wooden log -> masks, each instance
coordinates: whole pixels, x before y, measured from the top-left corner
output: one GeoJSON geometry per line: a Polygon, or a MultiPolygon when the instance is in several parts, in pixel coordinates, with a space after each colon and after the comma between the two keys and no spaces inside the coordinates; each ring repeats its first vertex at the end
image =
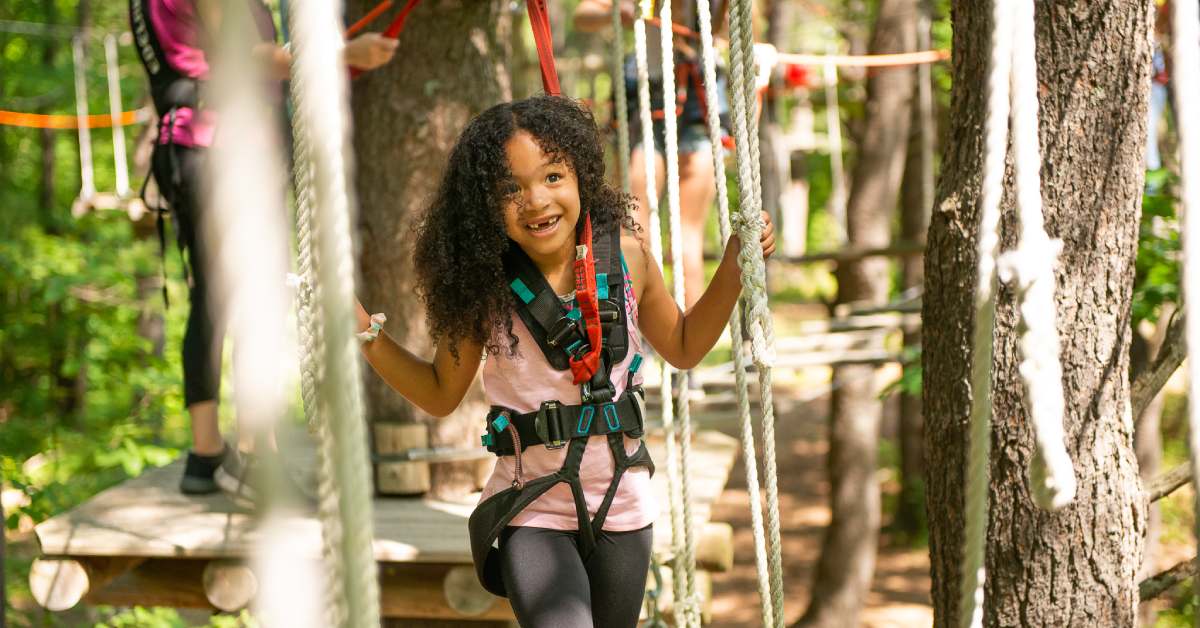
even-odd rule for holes
{"type": "Polygon", "coordinates": [[[707,522],[699,531],[696,544],[696,560],[698,568],[711,572],[727,572],[731,570],[734,562],[734,555],[733,528],[729,523],[721,522],[707,522]]]}
{"type": "Polygon", "coordinates": [[[64,611],[73,607],[92,590],[99,590],[111,581],[135,566],[145,559],[128,557],[92,557],[87,559],[47,558],[36,559],[31,566],[29,580],[31,592],[37,602],[44,608],[51,611],[64,611]]]}
{"type": "Polygon", "coordinates": [[[443,590],[446,601],[450,608],[465,616],[477,616],[486,612],[495,604],[497,597],[488,592],[479,582],[473,566],[459,566],[450,568],[443,579],[443,590]]]}
{"type": "MultiPolygon", "coordinates": [[[[427,492],[431,486],[429,463],[425,461],[383,462],[376,465],[376,488],[381,495],[418,495],[427,492]]],[[[428,450],[429,442],[428,428],[423,424],[412,423],[378,422],[373,425],[375,448],[377,454],[385,456],[403,453],[413,449],[428,450]]]]}
{"type": "Polygon", "coordinates": [[[258,593],[258,582],[253,570],[241,561],[223,559],[211,561],[205,565],[202,576],[203,586],[206,598],[213,607],[226,612],[234,612],[248,607],[258,593]]]}
{"type": "MultiPolygon", "coordinates": [[[[414,619],[465,620],[495,620],[510,621],[515,618],[507,599],[492,597],[492,603],[486,608],[471,615],[467,615],[452,607],[447,597],[447,582],[450,572],[456,570],[467,570],[454,576],[451,583],[455,588],[455,604],[463,603],[460,593],[469,588],[465,578],[468,574],[474,581],[473,567],[460,564],[380,563],[380,594],[381,614],[386,617],[396,617],[414,619]]],[[[478,598],[468,604],[468,610],[474,610],[483,605],[478,598]]]]}
{"type": "Polygon", "coordinates": [[[148,559],[114,580],[104,587],[90,591],[84,601],[92,605],[107,605],[123,607],[144,606],[163,606],[177,608],[212,608],[202,584],[204,568],[209,561],[201,559],[148,559]]]}

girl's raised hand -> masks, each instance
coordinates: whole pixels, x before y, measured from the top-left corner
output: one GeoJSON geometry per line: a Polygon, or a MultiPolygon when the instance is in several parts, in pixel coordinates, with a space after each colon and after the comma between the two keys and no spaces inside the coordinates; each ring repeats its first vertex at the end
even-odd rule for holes
{"type": "Polygon", "coordinates": [[[774,226],[769,214],[763,210],[761,214],[764,224],[761,234],[760,241],[762,247],[764,258],[768,258],[775,252],[775,231],[774,226]]]}

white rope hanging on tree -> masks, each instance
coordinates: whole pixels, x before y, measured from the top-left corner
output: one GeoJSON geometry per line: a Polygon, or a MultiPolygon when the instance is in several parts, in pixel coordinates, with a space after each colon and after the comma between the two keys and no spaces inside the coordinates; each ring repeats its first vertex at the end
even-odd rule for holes
{"type": "Polygon", "coordinates": [[[629,193],[631,189],[630,176],[630,145],[628,111],[624,75],[624,32],[621,20],[621,2],[613,1],[611,9],[613,34],[612,65],[612,83],[614,115],[617,121],[617,159],[619,166],[619,174],[622,193],[629,193]]]}
{"type": "MultiPolygon", "coordinates": [[[[1200,161],[1200,121],[1195,116],[1196,107],[1200,107],[1200,79],[1194,70],[1176,72],[1173,77],[1177,106],[1176,110],[1180,141],[1181,199],[1181,214],[1183,218],[1183,240],[1184,252],[1182,268],[1183,294],[1191,310],[1196,311],[1193,298],[1200,293],[1200,270],[1196,260],[1200,260],[1200,161]]],[[[1200,68],[1200,6],[1195,2],[1177,1],[1172,3],[1174,32],[1172,40],[1174,68],[1200,68]]],[[[1200,477],[1200,360],[1188,359],[1189,441],[1192,478],[1200,477]]],[[[1189,316],[1185,323],[1186,343],[1189,355],[1200,355],[1200,316],[1189,316]]],[[[1200,517],[1196,518],[1195,534],[1200,538],[1200,517]]],[[[1200,513],[1200,495],[1194,505],[1195,512],[1200,513]]],[[[1194,582],[1194,587],[1200,588],[1200,578],[1194,582]]]]}
{"type": "Polygon", "coordinates": [[[981,626],[985,572],[990,453],[992,371],[997,268],[1003,279],[1015,282],[1020,301],[1021,329],[1020,348],[1024,358],[1019,369],[1026,387],[1027,409],[1034,428],[1036,451],[1029,469],[1030,489],[1036,503],[1047,511],[1060,508],[1073,501],[1076,485],[1073,468],[1064,444],[1062,379],[1054,297],[1054,269],[1062,242],[1049,239],[1044,230],[1039,171],[1041,162],[1038,133],[1038,111],[1033,2],[1024,0],[1013,4],[993,2],[993,33],[989,73],[984,168],[979,217],[975,325],[973,337],[972,402],[967,486],[963,581],[960,591],[959,618],[961,626],[981,626]],[[1022,231],[1017,249],[998,257],[1000,212],[1011,106],[1016,199],[1022,231]]]}
{"type": "Polygon", "coordinates": [[[761,188],[757,125],[755,121],[756,92],[754,88],[756,76],[750,0],[733,0],[729,6],[731,77],[733,118],[737,155],[740,204],[736,225],[741,245],[739,260],[743,290],[749,306],[747,311],[753,359],[758,372],[762,413],[762,428],[767,509],[767,538],[773,617],[772,626],[784,626],[784,603],[774,427],[774,416],[771,367],[774,360],[774,341],[773,324],[767,301],[765,266],[760,240],[764,225],[761,218],[761,188]]]}
{"type": "Polygon", "coordinates": [[[309,159],[314,216],[310,224],[313,249],[314,288],[319,286],[315,319],[324,350],[315,397],[322,441],[320,504],[326,548],[332,548],[330,598],[338,602],[330,611],[335,625],[361,627],[380,625],[377,571],[373,550],[373,527],[370,476],[361,396],[357,344],[353,336],[354,265],[350,218],[354,202],[347,182],[349,165],[346,156],[352,154],[348,134],[347,78],[342,55],[343,41],[335,5],[312,0],[296,1],[291,24],[295,39],[293,79],[312,89],[298,90],[295,105],[300,130],[305,133],[303,157],[309,159]]]}
{"type": "MultiPolygon", "coordinates": [[[[728,328],[734,368],[742,450],[746,472],[747,489],[755,551],[755,561],[762,622],[764,626],[772,625],[774,618],[758,471],[747,378],[745,373],[746,361],[741,340],[742,328],[741,310],[745,301],[743,296],[732,312],[728,328]]],[[[724,153],[718,107],[720,100],[716,76],[716,53],[713,41],[711,8],[706,0],[697,3],[699,21],[706,101],[711,104],[705,109],[714,166],[720,236],[722,243],[727,242],[731,233],[724,153]]]]}

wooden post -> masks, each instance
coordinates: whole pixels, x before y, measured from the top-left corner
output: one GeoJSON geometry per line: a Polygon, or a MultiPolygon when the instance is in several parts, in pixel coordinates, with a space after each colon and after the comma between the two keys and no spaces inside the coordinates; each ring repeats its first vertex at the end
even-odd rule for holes
{"type": "Polygon", "coordinates": [[[232,560],[213,560],[205,565],[202,577],[205,596],[213,607],[226,612],[234,612],[248,607],[255,597],[258,591],[257,579],[252,569],[240,561],[232,560]]]}
{"type": "Polygon", "coordinates": [[[486,590],[480,585],[473,566],[458,566],[450,569],[446,574],[443,580],[443,590],[447,603],[451,609],[465,616],[475,616],[485,613],[494,605],[497,598],[486,590]]]}
{"type": "MultiPolygon", "coordinates": [[[[422,461],[380,463],[376,465],[376,487],[379,493],[385,495],[416,495],[428,492],[431,486],[429,463],[422,461]]],[[[429,435],[427,427],[420,423],[377,422],[373,425],[375,440],[375,449],[378,454],[398,454],[413,449],[424,449],[429,447],[429,435]]]]}
{"type": "Polygon", "coordinates": [[[44,608],[51,611],[65,611],[75,606],[89,591],[101,589],[110,581],[142,562],[143,558],[127,557],[95,557],[86,559],[72,559],[40,558],[35,560],[31,566],[29,578],[30,589],[36,601],[44,608]]]}

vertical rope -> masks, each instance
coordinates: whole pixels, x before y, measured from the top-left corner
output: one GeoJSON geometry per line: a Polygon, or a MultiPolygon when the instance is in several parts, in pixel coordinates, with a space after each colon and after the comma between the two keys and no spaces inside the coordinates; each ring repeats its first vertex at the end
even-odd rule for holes
{"type": "Polygon", "coordinates": [[[966,628],[982,626],[983,588],[986,580],[985,555],[989,479],[992,365],[996,282],[996,260],[999,250],[1000,201],[1003,194],[1003,181],[1007,148],[1012,54],[1012,6],[999,0],[993,0],[993,28],[989,69],[984,165],[979,215],[976,285],[971,384],[972,398],[965,505],[964,562],[959,605],[959,623],[966,628]]]}
{"type": "Polygon", "coordinates": [[[760,386],[760,401],[763,413],[762,427],[767,511],[767,533],[774,625],[784,626],[784,602],[776,459],[771,365],[774,360],[774,341],[773,324],[767,302],[765,266],[760,240],[764,225],[761,218],[761,180],[756,115],[755,68],[750,0],[735,0],[730,5],[731,61],[736,142],[738,151],[739,183],[742,190],[737,227],[740,241],[739,264],[743,270],[741,280],[749,301],[748,313],[753,358],[757,368],[760,386]]]}
{"type": "Polygon", "coordinates": [[[323,377],[316,382],[317,417],[322,417],[322,470],[328,474],[321,483],[320,509],[329,524],[325,529],[327,545],[334,548],[335,563],[340,569],[338,580],[327,585],[339,588],[346,607],[342,625],[360,627],[379,626],[378,585],[374,555],[371,492],[356,343],[353,334],[354,272],[350,216],[355,204],[347,184],[350,153],[347,108],[347,79],[341,53],[343,44],[335,5],[311,0],[296,3],[292,25],[297,47],[293,78],[313,88],[298,93],[296,116],[302,120],[302,129],[308,131],[304,156],[310,159],[312,199],[316,201],[311,236],[318,262],[312,272],[320,287],[316,319],[322,323],[320,336],[325,342],[323,377]],[[319,145],[325,150],[310,150],[319,145]]]}
{"type": "Polygon", "coordinates": [[[121,120],[122,105],[118,56],[116,37],[109,33],[104,39],[106,66],[113,144],[116,187],[116,193],[119,198],[124,199],[129,197],[131,191],[129,181],[124,126],[121,120]]]}
{"type": "Polygon", "coordinates": [[[1014,3],[1011,79],[1013,158],[1017,199],[1021,228],[1019,245],[1016,249],[1001,256],[998,268],[1002,281],[1016,280],[1022,325],[1019,345],[1023,359],[1019,368],[1027,393],[1027,408],[1034,428],[1036,447],[1029,469],[1029,479],[1034,500],[1042,509],[1055,510],[1069,504],[1074,498],[1076,483],[1072,462],[1065,447],[1062,420],[1064,409],[1059,339],[1056,322],[1054,269],[1063,243],[1049,238],[1044,229],[1040,173],[1041,160],[1038,130],[1037,66],[1035,56],[1034,8],[1031,0],[1014,3]]]}
{"type": "MultiPolygon", "coordinates": [[[[770,589],[769,572],[756,453],[748,387],[745,370],[746,362],[743,348],[741,310],[746,300],[743,296],[731,314],[728,328],[734,367],[742,450],[745,463],[747,487],[755,551],[755,560],[762,624],[769,627],[774,620],[773,603],[770,589]]],[[[713,42],[711,8],[706,0],[697,3],[699,19],[707,108],[707,121],[714,163],[720,236],[723,243],[727,242],[731,233],[727,184],[718,107],[719,97],[716,74],[716,54],[713,42]]]]}
{"type": "Polygon", "coordinates": [[[625,194],[631,191],[630,175],[630,141],[627,97],[626,96],[624,72],[624,44],[623,27],[621,21],[621,2],[612,2],[613,45],[612,52],[612,77],[611,81],[613,93],[614,112],[617,123],[617,156],[621,189],[625,194]]]}
{"type": "MultiPolygon", "coordinates": [[[[700,626],[700,607],[696,591],[694,545],[691,507],[689,458],[692,433],[688,393],[689,372],[679,371],[677,385],[679,405],[675,414],[679,450],[675,474],[678,481],[678,495],[675,499],[680,507],[672,510],[673,536],[676,544],[673,550],[673,564],[676,625],[700,626]]],[[[674,298],[681,309],[686,307],[680,203],[677,118],[674,113],[676,98],[674,55],[671,2],[664,0],[659,17],[660,21],[664,126],[664,146],[669,224],[672,250],[672,269],[674,298]]],[[[668,464],[671,465],[672,451],[671,442],[676,434],[668,429],[668,464]]]]}
{"type": "MultiPolygon", "coordinates": [[[[313,250],[313,229],[319,227],[314,224],[312,179],[311,144],[303,118],[299,114],[291,116],[294,142],[293,180],[296,198],[296,224],[298,248],[297,317],[300,346],[300,371],[302,404],[309,431],[317,435],[319,516],[322,527],[322,555],[330,585],[324,588],[325,625],[340,626],[346,624],[347,610],[342,588],[344,569],[338,553],[338,540],[342,538],[342,527],[335,508],[337,499],[323,499],[328,495],[336,495],[337,487],[334,483],[333,442],[328,430],[328,422],[319,415],[317,384],[324,376],[319,358],[326,351],[316,302],[323,297],[318,283],[313,250]]],[[[300,72],[294,72],[290,85],[292,102],[300,102],[309,88],[300,72]]]]}
{"type": "Polygon", "coordinates": [[[96,191],[94,180],[93,161],[90,131],[88,123],[88,99],[86,87],[85,68],[85,59],[82,35],[76,35],[72,40],[72,46],[76,108],[76,113],[78,120],[77,129],[79,144],[81,179],[80,201],[86,204],[95,196],[96,191]]]}
{"type": "MultiPolygon", "coordinates": [[[[1177,1],[1172,3],[1174,31],[1172,39],[1175,68],[1192,70],[1177,71],[1173,77],[1177,102],[1176,108],[1180,142],[1181,182],[1181,200],[1183,223],[1184,263],[1182,264],[1183,280],[1183,293],[1190,309],[1197,310],[1192,299],[1200,294],[1200,269],[1196,265],[1200,255],[1200,190],[1200,128],[1194,111],[1200,104],[1200,83],[1194,69],[1200,66],[1200,10],[1195,2],[1177,1]]],[[[1193,478],[1200,477],[1197,473],[1200,469],[1200,360],[1188,360],[1189,378],[1189,438],[1190,456],[1193,478]]],[[[1185,335],[1189,354],[1196,355],[1200,350],[1200,316],[1188,316],[1185,325],[1185,335]]],[[[1200,517],[1197,517],[1195,534],[1200,538],[1200,517]]],[[[1200,495],[1194,505],[1196,512],[1200,514],[1200,495]]],[[[1196,580],[1193,586],[1200,591],[1200,580],[1196,580]]]]}

